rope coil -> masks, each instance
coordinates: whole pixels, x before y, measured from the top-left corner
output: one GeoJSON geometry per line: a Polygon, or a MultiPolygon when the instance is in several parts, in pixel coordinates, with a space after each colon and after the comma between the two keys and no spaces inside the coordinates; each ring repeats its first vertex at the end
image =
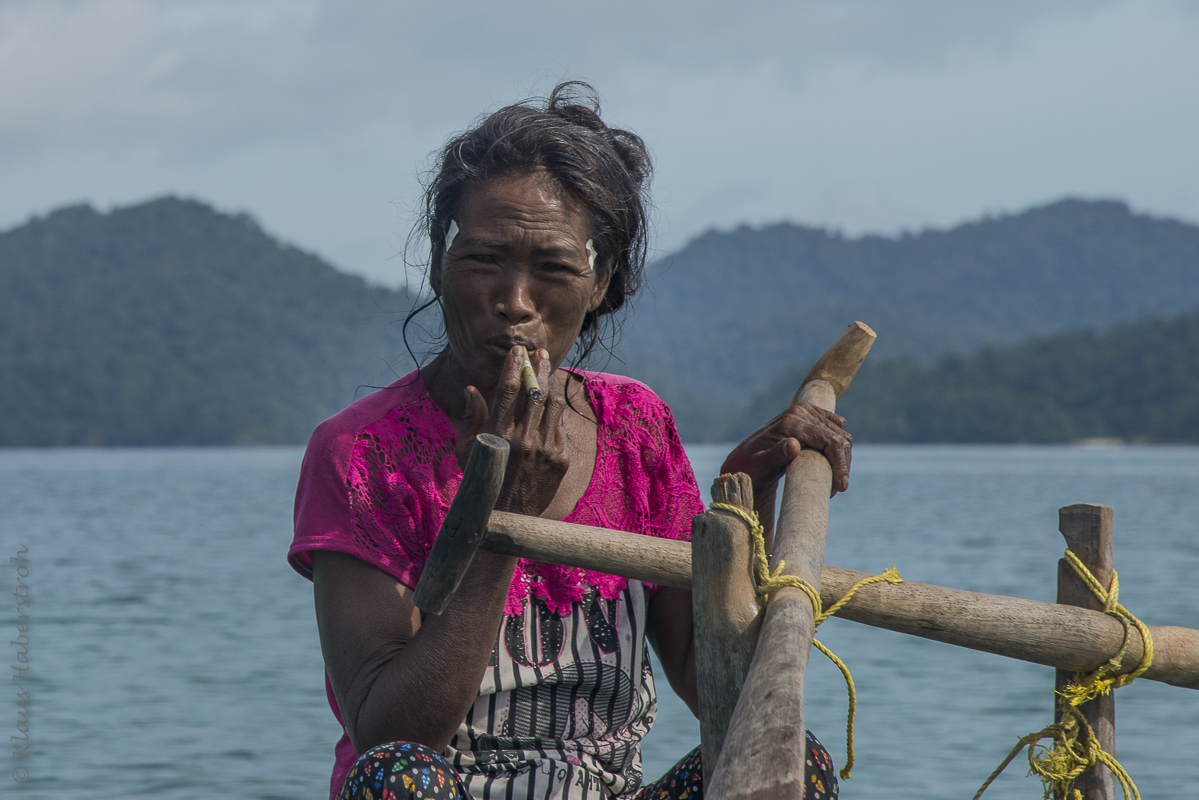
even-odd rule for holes
{"type": "Polygon", "coordinates": [[[1118,619],[1124,627],[1124,637],[1120,648],[1108,662],[1089,674],[1076,673],[1073,681],[1058,692],[1062,709],[1061,720],[1037,732],[1022,737],[1002,763],[986,780],[972,800],[977,800],[1024,747],[1028,746],[1029,774],[1037,774],[1042,780],[1045,798],[1059,796],[1075,800],[1083,800],[1081,791],[1074,787],[1074,781],[1088,768],[1098,763],[1106,765],[1119,783],[1126,800],[1142,800],[1139,791],[1128,773],[1113,756],[1102,749],[1092,728],[1079,709],[1082,704],[1130,683],[1146,671],[1153,662],[1153,641],[1148,627],[1118,602],[1119,588],[1118,575],[1114,569],[1110,589],[1105,589],[1072,551],[1066,550],[1065,559],[1079,577],[1104,606],[1103,612],[1118,619]],[[1136,669],[1126,674],[1117,674],[1127,651],[1133,627],[1143,640],[1143,655],[1136,669]],[[1045,738],[1053,739],[1052,749],[1038,743],[1045,738]]]}
{"type": "MultiPolygon", "coordinates": [[[[772,594],[782,587],[798,588],[807,595],[812,604],[815,628],[839,611],[862,587],[875,583],[884,582],[894,585],[904,582],[894,565],[879,575],[867,577],[855,583],[844,596],[826,611],[823,607],[819,592],[808,582],[797,576],[782,574],[786,562],[781,560],[771,571],[765,549],[764,529],[756,513],[731,504],[713,502],[708,508],[730,512],[748,525],[754,550],[754,566],[756,589],[760,603],[764,606],[772,594]]],[[[843,661],[817,639],[813,638],[813,645],[837,666],[847,684],[848,704],[846,739],[847,753],[845,766],[840,770],[840,778],[849,780],[854,762],[854,722],[856,707],[856,689],[851,673],[843,661]]]]}

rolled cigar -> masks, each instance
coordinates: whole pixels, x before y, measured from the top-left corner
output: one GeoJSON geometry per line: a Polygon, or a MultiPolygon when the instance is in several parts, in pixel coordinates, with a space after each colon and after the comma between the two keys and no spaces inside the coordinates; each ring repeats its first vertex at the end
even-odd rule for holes
{"type": "Polygon", "coordinates": [[[522,385],[529,399],[535,401],[541,401],[543,398],[543,393],[540,387],[533,367],[529,358],[527,350],[521,345],[521,351],[523,362],[521,373],[521,379],[522,385]]]}

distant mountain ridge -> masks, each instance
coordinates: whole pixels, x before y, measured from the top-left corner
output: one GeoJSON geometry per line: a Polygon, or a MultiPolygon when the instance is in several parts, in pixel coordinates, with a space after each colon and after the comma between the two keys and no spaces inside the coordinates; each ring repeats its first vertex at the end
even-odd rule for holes
{"type": "Polygon", "coordinates": [[[620,353],[634,374],[663,379],[679,388],[739,399],[762,388],[786,366],[811,362],[853,319],[867,322],[879,335],[874,357],[907,354],[929,364],[948,350],[968,352],[988,343],[1009,342],[1066,329],[1091,328],[1199,307],[1199,226],[1134,213],[1121,201],[1064,200],[1016,214],[894,237],[846,238],[835,232],[788,223],[704,234],[651,266],[650,294],[640,301],[635,320],[627,327],[620,353]]]}
{"type": "Polygon", "coordinates": [[[352,401],[359,385],[390,381],[409,369],[394,321],[411,305],[406,294],[374,287],[264,233],[250,216],[222,214],[201,202],[168,197],[102,214],[88,206],[67,207],[0,234],[0,446],[285,443],[303,442],[318,422],[352,401]]]}
{"type": "MultiPolygon", "coordinates": [[[[838,406],[857,442],[1062,443],[1088,439],[1116,439],[1135,442],[1199,443],[1199,309],[1166,319],[1156,318],[1117,324],[1101,332],[1069,331],[1012,344],[990,345],[969,356],[948,355],[931,367],[906,357],[875,360],[871,355],[838,406]]],[[[754,400],[744,417],[745,432],[753,429],[752,421],[769,419],[789,402],[806,369],[795,367],[783,373],[754,400]]]]}
{"type": "MultiPolygon", "coordinates": [[[[1132,376],[1140,344],[1166,334],[1121,324],[1199,308],[1199,226],[1132,213],[1122,202],[1067,200],[1009,216],[913,235],[848,239],[830,231],[790,224],[703,234],[675,255],[651,264],[649,285],[623,335],[615,361],[590,365],[643,378],[672,405],[685,441],[728,439],[762,422],[778,386],[793,380],[855,318],[874,326],[880,340],[853,392],[871,395],[873,405],[857,403],[867,438],[902,441],[1046,440],[1010,422],[979,434],[980,409],[1003,410],[1000,396],[1037,405],[1026,387],[1034,385],[1074,434],[1128,429],[1110,397],[1133,397],[1114,390],[1092,397],[1104,420],[1080,412],[1082,400],[1054,383],[1051,373],[1074,374],[1057,356],[1132,376]],[[941,402],[939,417],[906,402],[916,382],[934,380],[972,414],[960,415],[941,402]],[[1043,352],[1037,343],[1060,332],[1107,329],[1107,334],[1075,333],[1043,352]],[[953,436],[928,425],[953,417],[961,422],[953,436]]],[[[372,387],[390,382],[410,369],[398,322],[414,302],[406,293],[375,287],[267,234],[248,216],[221,213],[200,202],[168,197],[102,214],[85,205],[62,209],[0,234],[0,445],[303,443],[314,425],[372,387]]],[[[1190,441],[1185,400],[1179,398],[1151,430],[1111,435],[1190,441]]],[[[1190,356],[1180,349],[1173,374],[1190,389],[1190,356]]]]}

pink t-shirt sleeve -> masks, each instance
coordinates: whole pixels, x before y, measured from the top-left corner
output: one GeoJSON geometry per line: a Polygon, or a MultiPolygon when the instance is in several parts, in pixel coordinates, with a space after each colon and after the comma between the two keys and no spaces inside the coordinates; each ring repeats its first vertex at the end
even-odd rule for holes
{"type": "Polygon", "coordinates": [[[289,563],[305,577],[312,579],[312,549],[351,552],[353,526],[347,482],[348,470],[356,436],[354,432],[339,432],[332,419],[317,427],[311,437],[303,459],[294,505],[294,539],[288,554],[289,563]]]}
{"type": "Polygon", "coordinates": [[[605,511],[615,517],[608,526],[670,539],[690,541],[691,519],[704,510],[691,465],[680,440],[670,409],[645,385],[632,379],[606,375],[594,375],[598,385],[599,415],[607,431],[608,448],[614,455],[613,461],[602,465],[608,490],[599,498],[605,511]]]}
{"type": "MultiPolygon", "coordinates": [[[[647,454],[644,464],[649,482],[648,490],[650,526],[648,533],[657,537],[686,541],[691,541],[691,524],[695,515],[703,513],[705,509],[690,461],[685,452],[675,425],[672,412],[662,401],[646,389],[654,402],[648,403],[645,412],[648,418],[653,420],[658,446],[652,454],[647,454]]],[[[661,588],[657,585],[647,584],[651,600],[661,588]]]]}
{"type": "Polygon", "coordinates": [[[689,541],[691,537],[691,521],[696,514],[703,513],[704,507],[691,464],[684,450],[674,422],[673,415],[667,406],[650,392],[653,402],[645,404],[642,420],[652,426],[655,447],[645,453],[643,465],[648,481],[647,494],[649,505],[649,533],[658,537],[689,541]]]}
{"type": "Polygon", "coordinates": [[[289,563],[304,576],[312,577],[312,552],[318,550],[344,552],[377,567],[411,588],[415,587],[445,511],[461,479],[452,450],[452,440],[445,436],[443,415],[424,400],[423,389],[408,382],[370,395],[321,424],[312,435],[301,468],[294,510],[294,538],[288,555],[289,563]]]}
{"type": "Polygon", "coordinates": [[[670,410],[663,404],[665,414],[664,427],[667,433],[663,458],[659,471],[659,480],[666,496],[662,498],[658,516],[663,530],[659,535],[691,541],[691,523],[694,516],[705,511],[692,466],[684,450],[670,410]],[[670,531],[679,531],[678,536],[671,536],[670,531]]]}

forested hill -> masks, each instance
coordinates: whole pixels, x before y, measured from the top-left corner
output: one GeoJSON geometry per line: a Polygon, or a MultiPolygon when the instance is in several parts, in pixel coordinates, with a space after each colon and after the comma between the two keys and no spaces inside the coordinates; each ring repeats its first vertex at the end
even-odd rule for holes
{"type": "MultiPolygon", "coordinates": [[[[790,224],[702,235],[673,257],[658,261],[619,351],[628,363],[611,362],[606,368],[644,378],[673,406],[685,441],[728,439],[759,419],[746,411],[758,393],[762,410],[775,401],[767,390],[776,378],[791,382],[854,319],[864,320],[880,334],[877,346],[845,409],[857,409],[857,433],[873,440],[1034,441],[1104,435],[1192,441],[1184,396],[1143,431],[1113,420],[1145,402],[1117,384],[1063,383],[1054,375],[1080,375],[1071,364],[1090,364],[1110,375],[1134,376],[1161,321],[1113,329],[1101,336],[1078,333],[1006,349],[997,345],[1068,329],[1091,329],[1199,308],[1199,226],[1133,214],[1122,203],[1066,201],[1007,217],[895,238],[855,238],[790,224]],[[1038,407],[1050,433],[1021,428],[1000,412],[1038,407]],[[907,352],[915,360],[874,363],[907,352]],[[917,391],[924,384],[939,386],[936,397],[917,391]],[[938,362],[947,349],[964,355],[938,362]]],[[[407,294],[374,287],[266,234],[248,216],[223,214],[199,202],[166,198],[102,214],[87,206],[68,207],[0,234],[0,445],[303,443],[314,425],[361,394],[360,386],[386,384],[409,369],[398,322],[412,304],[407,294]]],[[[1174,361],[1163,362],[1154,396],[1165,397],[1173,385],[1199,396],[1192,377],[1195,357],[1179,350],[1174,361]]]]}
{"type": "Polygon", "coordinates": [[[408,369],[395,320],[411,306],[407,295],[374,287],[264,233],[247,215],[225,215],[195,201],[167,198],[102,214],[87,206],[65,208],[0,234],[0,445],[303,443],[316,423],[354,399],[358,385],[390,381],[408,369]]]}
{"type": "MultiPolygon", "coordinates": [[[[1169,318],[1118,324],[1101,333],[1078,331],[1037,338],[1015,345],[989,346],[970,356],[948,355],[935,366],[924,366],[906,357],[867,361],[838,406],[858,442],[953,442],[1058,443],[1089,438],[1117,438],[1125,441],[1199,443],[1199,310],[1169,318]]],[[[752,420],[767,420],[788,402],[808,368],[798,366],[782,374],[746,413],[741,427],[750,429],[752,420]]]]}
{"type": "Polygon", "coordinates": [[[785,366],[810,364],[854,319],[868,323],[879,335],[873,358],[906,353],[931,364],[947,350],[968,353],[985,344],[1018,341],[1034,335],[1069,329],[1095,328],[1199,307],[1199,226],[1136,214],[1121,202],[1066,200],[1017,214],[891,238],[876,236],[848,238],[826,230],[785,223],[762,228],[707,233],[653,265],[649,291],[639,304],[620,351],[630,371],[659,387],[693,433],[713,424],[711,408],[724,415],[767,385],[785,366]]]}

